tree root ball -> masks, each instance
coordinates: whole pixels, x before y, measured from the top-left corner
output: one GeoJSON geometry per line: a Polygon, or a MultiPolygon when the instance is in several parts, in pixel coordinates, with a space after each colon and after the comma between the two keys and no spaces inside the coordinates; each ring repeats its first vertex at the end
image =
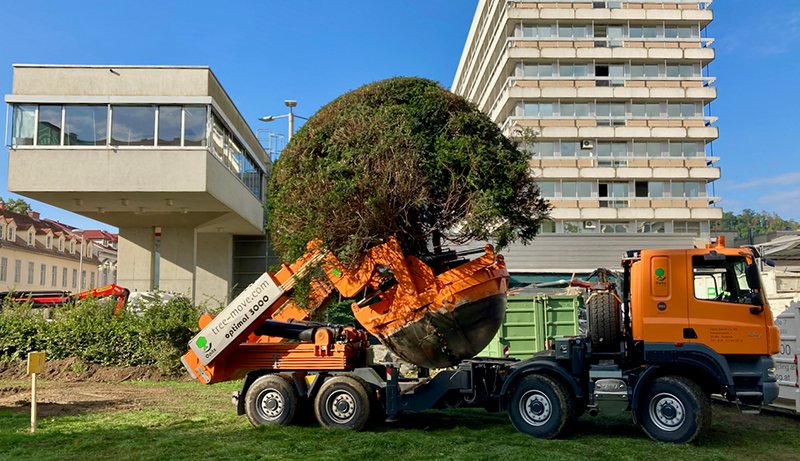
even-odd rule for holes
{"type": "Polygon", "coordinates": [[[393,78],[369,84],[344,94],[322,108],[295,134],[274,165],[268,188],[268,229],[275,245],[286,261],[292,261],[304,252],[306,243],[313,238],[320,238],[329,249],[345,260],[357,259],[364,251],[394,235],[407,255],[419,255],[430,251],[431,241],[462,243],[472,240],[491,240],[502,246],[513,240],[528,242],[535,236],[540,221],[547,216],[550,207],[542,198],[529,172],[528,155],[517,148],[492,121],[464,99],[449,92],[435,82],[419,78],[393,78]]]}

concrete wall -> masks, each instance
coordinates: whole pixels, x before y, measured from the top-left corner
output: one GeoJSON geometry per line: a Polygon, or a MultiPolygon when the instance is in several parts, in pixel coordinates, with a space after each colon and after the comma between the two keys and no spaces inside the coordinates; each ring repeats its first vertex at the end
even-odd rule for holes
{"type": "Polygon", "coordinates": [[[232,270],[232,234],[206,233],[196,233],[196,240],[195,302],[199,304],[204,303],[209,307],[215,307],[228,304],[228,294],[231,288],[232,270]]]}
{"type": "Polygon", "coordinates": [[[152,272],[154,236],[154,230],[150,227],[129,228],[119,228],[118,255],[118,284],[132,291],[148,291],[152,289],[152,272]]]}
{"type": "Polygon", "coordinates": [[[159,290],[180,293],[192,297],[194,292],[195,244],[195,230],[191,228],[166,227],[162,229],[160,251],[160,261],[159,290]]]}

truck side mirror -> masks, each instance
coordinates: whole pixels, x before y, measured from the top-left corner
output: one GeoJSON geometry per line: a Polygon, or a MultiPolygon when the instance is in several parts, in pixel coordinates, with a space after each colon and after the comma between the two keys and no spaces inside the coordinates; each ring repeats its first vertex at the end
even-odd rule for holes
{"type": "Polygon", "coordinates": [[[750,264],[745,268],[745,272],[746,280],[748,285],[751,290],[761,290],[761,284],[758,269],[755,264],[750,264]]]}

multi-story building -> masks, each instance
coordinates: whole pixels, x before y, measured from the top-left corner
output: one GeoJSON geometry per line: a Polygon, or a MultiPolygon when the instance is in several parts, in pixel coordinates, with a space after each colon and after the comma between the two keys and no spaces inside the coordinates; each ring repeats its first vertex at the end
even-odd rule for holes
{"type": "Polygon", "coordinates": [[[0,200],[0,291],[37,291],[41,290],[70,291],[75,292],[93,288],[105,284],[101,279],[102,263],[98,255],[98,247],[68,226],[48,219],[40,219],[39,213],[33,212],[22,214],[6,209],[0,200]]]}
{"type": "Polygon", "coordinates": [[[711,183],[721,175],[708,144],[719,136],[708,106],[716,97],[713,77],[708,77],[707,66],[714,58],[713,42],[704,31],[713,18],[709,0],[566,1],[562,0],[480,0],[452,87],[453,91],[468,98],[531,153],[531,171],[537,178],[542,194],[553,204],[552,221],[546,223],[527,257],[514,247],[509,254],[528,270],[586,270],[597,264],[617,264],[622,249],[652,246],[683,246],[710,235],[710,223],[723,215],[711,183]],[[615,260],[592,258],[600,247],[615,260]]]}
{"type": "Polygon", "coordinates": [[[9,147],[9,190],[119,228],[117,283],[133,291],[162,290],[185,294],[198,303],[226,304],[231,294],[241,290],[266,270],[267,247],[264,235],[265,180],[272,163],[241,114],[208,67],[172,66],[116,66],[14,65],[13,92],[5,98],[12,112],[6,143],[9,147]]]}

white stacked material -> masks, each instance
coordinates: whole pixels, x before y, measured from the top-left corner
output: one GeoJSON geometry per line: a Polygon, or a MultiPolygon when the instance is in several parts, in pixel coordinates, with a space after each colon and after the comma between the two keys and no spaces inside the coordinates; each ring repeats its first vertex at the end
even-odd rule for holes
{"type": "Polygon", "coordinates": [[[779,398],[770,406],[783,410],[788,410],[794,413],[800,413],[800,387],[798,387],[798,354],[800,354],[798,340],[800,333],[800,303],[792,302],[789,307],[780,314],[775,320],[776,325],[780,328],[781,340],[779,353],[773,357],[775,361],[779,387],[779,398]]]}

